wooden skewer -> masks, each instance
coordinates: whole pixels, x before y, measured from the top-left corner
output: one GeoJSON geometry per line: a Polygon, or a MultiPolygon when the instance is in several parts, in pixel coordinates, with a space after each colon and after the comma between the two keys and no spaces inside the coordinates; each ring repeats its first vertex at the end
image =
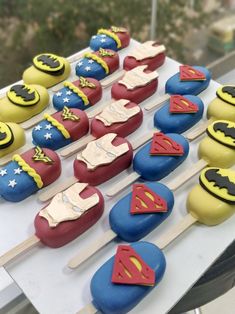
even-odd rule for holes
{"type": "Polygon", "coordinates": [[[197,222],[197,219],[190,214],[187,214],[179,223],[174,226],[154,243],[161,249],[163,249],[167,247],[171,242],[177,238],[186,230],[192,225],[197,222]]]}
{"type": "Polygon", "coordinates": [[[207,166],[208,164],[209,163],[202,159],[201,158],[198,162],[184,172],[183,172],[168,184],[168,188],[173,191],[174,191],[180,187],[185,183],[188,181],[195,175],[207,166]]]}
{"type": "Polygon", "coordinates": [[[187,134],[186,135],[187,139],[190,141],[194,140],[204,133],[209,125],[215,120],[212,118],[210,118],[210,119],[202,123],[195,128],[187,134]]]}
{"type": "Polygon", "coordinates": [[[0,267],[5,265],[12,260],[17,257],[21,254],[38,244],[40,241],[40,239],[35,235],[33,235],[18,245],[0,257],[0,267]]]}
{"type": "Polygon", "coordinates": [[[21,154],[26,151],[32,148],[33,146],[34,145],[27,144],[23,146],[13,152],[6,155],[0,158],[0,166],[4,166],[5,165],[10,161],[12,160],[12,157],[13,153],[16,154],[21,154]]]}
{"type": "Polygon", "coordinates": [[[160,97],[155,101],[151,103],[146,104],[144,108],[146,111],[150,111],[150,110],[159,108],[165,101],[169,100],[170,96],[169,94],[166,94],[160,97]]]}
{"type": "Polygon", "coordinates": [[[49,188],[43,192],[44,193],[39,194],[38,199],[39,201],[44,202],[48,201],[54,197],[57,194],[63,191],[71,186],[72,185],[79,181],[74,177],[72,177],[68,178],[68,179],[61,182],[56,185],[49,188]]]}
{"type": "Polygon", "coordinates": [[[133,150],[135,150],[147,142],[152,139],[154,133],[160,130],[155,129],[146,134],[136,140],[132,141],[132,146],[133,150]]]}
{"type": "Polygon", "coordinates": [[[95,139],[95,138],[92,134],[86,136],[80,140],[73,143],[67,146],[67,147],[60,151],[60,156],[65,158],[69,157],[74,154],[81,150],[91,141],[95,139]]]}
{"type": "Polygon", "coordinates": [[[124,75],[126,71],[122,69],[123,70],[119,69],[121,70],[118,70],[112,74],[110,75],[106,78],[102,80],[101,79],[101,84],[103,88],[106,88],[110,86],[116,81],[122,78],[124,75]]]}
{"type": "Polygon", "coordinates": [[[111,197],[117,194],[131,184],[137,180],[140,176],[138,173],[134,172],[132,172],[132,173],[128,175],[122,180],[121,180],[115,185],[109,189],[106,193],[107,196],[111,197]]]}
{"type": "Polygon", "coordinates": [[[83,308],[76,313],[78,314],[94,314],[98,311],[92,303],[88,304],[83,308]]]}
{"type": "Polygon", "coordinates": [[[110,242],[116,237],[117,237],[117,234],[115,233],[110,229],[103,234],[103,236],[97,239],[93,242],[91,246],[88,247],[88,246],[83,250],[80,251],[79,254],[72,258],[68,263],[68,267],[72,269],[75,269],[92,256],[99,250],[109,243],[110,242]]]}
{"type": "Polygon", "coordinates": [[[38,124],[40,122],[44,119],[44,115],[45,113],[52,114],[56,112],[57,111],[53,108],[49,108],[51,109],[47,109],[39,114],[26,121],[22,122],[20,125],[22,128],[26,130],[31,128],[38,124]]]}

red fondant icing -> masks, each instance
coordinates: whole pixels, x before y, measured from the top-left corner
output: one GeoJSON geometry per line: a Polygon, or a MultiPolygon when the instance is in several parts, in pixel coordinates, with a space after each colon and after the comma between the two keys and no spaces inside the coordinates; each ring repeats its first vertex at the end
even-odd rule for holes
{"type": "Polygon", "coordinates": [[[94,187],[88,186],[79,194],[83,198],[87,198],[96,193],[98,194],[99,198],[99,203],[91,208],[82,215],[77,219],[72,221],[66,221],[59,224],[54,228],[50,227],[47,220],[37,214],[34,222],[36,233],[35,231],[36,236],[40,239],[42,243],[50,247],[57,248],[62,246],[70,242],[76,238],[87,230],[99,220],[103,213],[104,207],[104,200],[102,195],[100,191],[94,187]]]}
{"type": "MultiPolygon", "coordinates": [[[[161,52],[163,53],[160,53],[156,56],[152,58],[148,58],[141,60],[136,60],[134,57],[130,56],[126,56],[124,59],[123,68],[126,70],[130,70],[138,66],[145,65],[149,66],[146,68],[150,71],[153,71],[162,66],[165,61],[165,56],[166,58],[165,52],[161,52]]],[[[154,45],[157,46],[159,46],[159,44],[154,45]]]]}
{"type": "Polygon", "coordinates": [[[167,212],[167,202],[144,184],[134,184],[133,187],[132,193],[131,206],[130,213],[133,214],[143,214],[152,213],[167,212]]]}
{"type": "Polygon", "coordinates": [[[119,67],[119,57],[118,53],[114,51],[109,49],[104,49],[114,54],[111,56],[104,56],[100,55],[99,51],[93,52],[96,55],[105,61],[109,69],[109,74],[110,74],[116,71],[119,67]]]}
{"type": "Polygon", "coordinates": [[[178,143],[172,140],[171,138],[160,132],[154,134],[151,146],[150,153],[152,155],[159,155],[180,156],[184,154],[184,150],[182,146],[178,143]]]}
{"type": "Polygon", "coordinates": [[[44,187],[52,183],[60,176],[61,172],[61,162],[59,157],[56,152],[46,148],[42,148],[44,154],[50,158],[53,162],[51,163],[46,163],[42,161],[35,161],[34,162],[33,157],[35,154],[35,148],[33,148],[20,155],[24,161],[40,175],[44,185],[44,187]]]}
{"type": "Polygon", "coordinates": [[[112,276],[112,282],[116,284],[142,285],[147,285],[151,286],[155,284],[155,273],[153,269],[145,263],[145,262],[141,257],[131,246],[125,245],[119,245],[115,256],[113,269],[112,276]]]}
{"type": "Polygon", "coordinates": [[[96,87],[95,88],[81,87],[79,79],[73,82],[72,83],[77,87],[82,90],[82,92],[88,97],[90,105],[95,105],[102,97],[102,89],[101,85],[99,81],[93,78],[86,77],[87,80],[91,83],[95,84],[96,87]]]}
{"type": "Polygon", "coordinates": [[[187,81],[202,80],[206,80],[206,78],[203,72],[199,71],[192,67],[187,65],[184,65],[180,66],[180,80],[183,81],[187,81]]]}
{"type": "MultiPolygon", "coordinates": [[[[103,122],[94,118],[92,119],[91,126],[91,134],[96,138],[98,138],[108,133],[115,133],[121,137],[125,137],[130,134],[134,132],[142,124],[143,118],[143,113],[141,109],[137,114],[125,122],[121,123],[116,123],[109,126],[105,126],[103,122]]],[[[130,102],[125,106],[128,108],[132,108],[139,105],[132,102],[130,102]]]]}
{"type": "Polygon", "coordinates": [[[62,124],[69,133],[71,137],[71,140],[74,141],[79,139],[85,135],[86,135],[89,129],[89,121],[85,111],[80,110],[75,108],[70,108],[69,110],[74,114],[79,117],[79,121],[65,120],[63,119],[62,114],[63,111],[55,112],[57,113],[52,114],[52,117],[56,119],[58,122],[62,124]]]}
{"type": "MultiPolygon", "coordinates": [[[[130,41],[130,34],[127,29],[126,32],[115,32],[114,34],[118,36],[121,42],[121,45],[122,43],[121,49],[127,47],[129,45],[130,41]]],[[[108,30],[112,31],[111,29],[108,30]]]]}
{"type": "Polygon", "coordinates": [[[74,164],[74,174],[77,179],[81,182],[85,182],[91,185],[98,185],[107,181],[121,172],[129,167],[131,164],[133,156],[133,150],[131,144],[125,139],[117,136],[113,141],[112,144],[116,146],[120,145],[124,143],[127,143],[129,147],[129,151],[115,159],[113,163],[106,165],[100,166],[93,170],[88,170],[87,165],[82,161],[75,159],[74,164]]]}
{"type": "Polygon", "coordinates": [[[183,96],[179,95],[172,95],[170,98],[170,112],[173,113],[194,113],[198,111],[199,110],[198,106],[183,96]]]}
{"type": "MultiPolygon", "coordinates": [[[[111,90],[112,98],[117,99],[115,100],[122,99],[127,99],[131,101],[136,103],[140,103],[149,97],[154,94],[157,89],[158,83],[158,79],[155,79],[145,86],[136,88],[132,90],[128,90],[123,84],[119,84],[118,82],[113,84],[111,90]]],[[[147,73],[151,71],[146,71],[147,73]]]]}

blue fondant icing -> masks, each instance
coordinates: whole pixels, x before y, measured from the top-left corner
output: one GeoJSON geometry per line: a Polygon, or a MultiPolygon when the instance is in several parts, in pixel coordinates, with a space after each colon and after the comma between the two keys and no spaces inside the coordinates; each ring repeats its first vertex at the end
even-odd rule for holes
{"type": "Polygon", "coordinates": [[[52,99],[53,105],[57,111],[59,111],[63,110],[64,106],[66,106],[69,108],[77,108],[81,110],[85,110],[89,108],[91,106],[90,104],[86,105],[84,105],[82,98],[68,88],[66,87],[64,87],[54,94],[52,99]]]}
{"type": "Polygon", "coordinates": [[[206,77],[206,80],[202,81],[180,81],[180,76],[179,72],[177,73],[167,80],[165,87],[165,92],[171,94],[177,94],[186,95],[184,94],[196,95],[200,93],[205,89],[207,88],[210,82],[211,76],[210,72],[205,67],[197,66],[192,66],[196,69],[202,72],[203,72],[206,77]]]}
{"type": "Polygon", "coordinates": [[[116,51],[118,50],[116,42],[114,39],[104,34],[99,34],[92,36],[92,37],[90,41],[90,48],[95,51],[97,51],[101,48],[106,49],[110,49],[116,51]]]}
{"type": "Polygon", "coordinates": [[[156,245],[146,242],[139,242],[131,244],[133,248],[141,257],[155,272],[156,281],[154,286],[115,284],[111,282],[114,261],[114,257],[110,258],[106,263],[101,266],[92,278],[90,287],[95,307],[103,313],[108,314],[123,314],[129,312],[133,308],[161,281],[165,271],[166,265],[166,261],[162,251],[156,245]]]}
{"type": "Polygon", "coordinates": [[[18,163],[14,161],[10,161],[5,167],[0,170],[0,195],[5,199],[9,201],[16,202],[21,201],[38,191],[38,187],[32,177],[22,170],[18,163]]]}
{"type": "Polygon", "coordinates": [[[94,78],[98,80],[104,79],[107,76],[105,71],[103,67],[98,63],[92,59],[88,58],[83,58],[79,60],[80,61],[76,64],[76,68],[75,68],[77,76],[88,77],[94,78]]]}
{"type": "Polygon", "coordinates": [[[181,135],[173,133],[165,134],[176,142],[182,145],[184,149],[184,155],[180,156],[170,156],[150,155],[151,142],[148,143],[138,151],[134,157],[133,162],[133,169],[140,175],[142,179],[149,181],[156,181],[161,179],[169,174],[173,171],[187,158],[189,150],[189,144],[187,140],[181,135]]]}
{"type": "Polygon", "coordinates": [[[33,143],[36,147],[37,146],[48,148],[54,150],[56,150],[69,144],[72,142],[70,138],[66,139],[59,130],[48,121],[47,120],[43,120],[33,129],[32,133],[33,143]]]}
{"type": "Polygon", "coordinates": [[[168,210],[167,212],[143,214],[130,214],[131,202],[132,196],[132,192],[128,194],[116,203],[111,210],[109,216],[109,222],[112,230],[123,240],[127,242],[131,242],[138,241],[149,233],[159,225],[171,214],[174,203],[174,197],[172,192],[164,185],[160,183],[153,183],[145,183],[147,186],[166,201],[168,210]]]}
{"type": "Polygon", "coordinates": [[[196,124],[202,117],[204,109],[204,105],[202,101],[199,97],[191,95],[185,95],[184,97],[198,106],[199,110],[195,113],[170,113],[170,100],[160,109],[154,114],[154,126],[162,131],[162,132],[167,133],[167,132],[174,133],[182,133],[190,128],[196,124]]]}

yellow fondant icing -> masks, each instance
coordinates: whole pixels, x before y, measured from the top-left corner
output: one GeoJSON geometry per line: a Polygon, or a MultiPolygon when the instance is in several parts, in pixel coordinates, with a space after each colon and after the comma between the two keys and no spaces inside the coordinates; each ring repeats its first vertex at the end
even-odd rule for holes
{"type": "Polygon", "coordinates": [[[70,138],[70,134],[69,133],[61,123],[60,123],[50,115],[46,113],[44,114],[44,118],[48,121],[60,131],[63,136],[67,139],[70,138]]]}
{"type": "Polygon", "coordinates": [[[233,105],[235,105],[235,85],[226,85],[218,88],[216,92],[217,96],[218,97],[224,101],[233,105]]]}
{"type": "Polygon", "coordinates": [[[40,99],[40,96],[36,89],[31,85],[23,84],[21,85],[15,85],[10,88],[7,93],[7,97],[8,97],[10,101],[17,105],[24,106],[32,106],[38,103],[40,99]]]}
{"type": "Polygon", "coordinates": [[[230,121],[224,120],[218,120],[209,125],[207,129],[207,134],[214,139],[222,144],[223,144],[230,147],[235,148],[235,123],[230,121]]]}
{"type": "Polygon", "coordinates": [[[87,96],[83,93],[81,89],[80,89],[70,82],[66,81],[65,83],[64,81],[64,86],[68,88],[75,93],[80,97],[81,97],[82,101],[83,101],[84,105],[88,105],[89,104],[89,100],[87,96]]]}
{"type": "Polygon", "coordinates": [[[208,107],[207,114],[208,119],[212,118],[213,120],[217,120],[221,119],[226,120],[235,121],[235,106],[228,103],[219,98],[215,98],[215,99],[211,101],[208,107]]]}
{"type": "Polygon", "coordinates": [[[189,213],[199,221],[199,222],[210,226],[220,224],[231,216],[235,213],[235,206],[228,203],[217,198],[210,193],[205,190],[202,186],[198,184],[191,190],[188,196],[187,201],[187,209],[189,213]]]}
{"type": "MultiPolygon", "coordinates": [[[[13,140],[11,144],[7,147],[3,148],[0,148],[0,158],[4,156],[13,152],[24,145],[26,141],[25,136],[25,134],[22,128],[17,124],[9,122],[9,123],[5,124],[10,128],[12,135],[13,133],[13,140]]],[[[0,122],[0,132],[4,132],[3,124],[5,123],[0,122]]]]}
{"type": "Polygon", "coordinates": [[[48,105],[49,103],[49,95],[47,91],[43,86],[37,85],[31,85],[33,89],[34,88],[35,88],[40,96],[40,99],[37,104],[36,104],[32,106],[19,106],[11,102],[9,98],[7,96],[0,99],[0,121],[6,122],[10,121],[13,122],[20,123],[29,119],[43,111],[48,105]]]}

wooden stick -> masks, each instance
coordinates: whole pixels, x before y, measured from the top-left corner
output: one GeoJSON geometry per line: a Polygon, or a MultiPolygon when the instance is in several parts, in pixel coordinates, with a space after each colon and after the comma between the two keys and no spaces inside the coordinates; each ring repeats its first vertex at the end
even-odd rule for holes
{"type": "Polygon", "coordinates": [[[21,127],[26,130],[31,128],[38,124],[40,122],[44,119],[44,115],[45,113],[52,114],[56,112],[57,111],[53,108],[49,108],[51,109],[47,109],[39,114],[26,121],[25,121],[19,125],[21,126],[21,127]]]}
{"type": "Polygon", "coordinates": [[[21,154],[26,151],[32,148],[33,147],[32,143],[31,145],[29,144],[27,144],[23,146],[13,152],[10,153],[0,158],[0,166],[4,166],[5,165],[10,161],[12,160],[13,153],[16,154],[21,154]]]}
{"type": "Polygon", "coordinates": [[[48,201],[52,198],[57,194],[63,191],[71,186],[77,182],[79,181],[74,177],[73,177],[68,178],[68,179],[61,182],[56,185],[52,186],[53,187],[49,188],[40,194],[39,193],[38,199],[39,201],[44,202],[48,201]]]}
{"type": "Polygon", "coordinates": [[[112,231],[112,229],[108,229],[103,235],[103,236],[95,240],[92,244],[93,245],[88,246],[83,250],[82,250],[74,257],[68,262],[68,267],[72,269],[75,269],[102,248],[110,242],[116,237],[117,237],[117,234],[112,231]]]}
{"type": "Polygon", "coordinates": [[[94,136],[90,134],[82,138],[82,139],[75,142],[67,146],[67,147],[60,151],[60,156],[65,158],[69,157],[82,149],[91,141],[95,139],[95,137],[94,136]]]}
{"type": "Polygon", "coordinates": [[[117,194],[131,184],[137,180],[140,176],[138,173],[134,172],[132,172],[132,173],[128,175],[122,180],[121,180],[107,191],[106,194],[107,196],[111,197],[117,194]]]}
{"type": "Polygon", "coordinates": [[[133,150],[135,150],[147,142],[152,139],[154,133],[158,131],[159,130],[155,129],[146,134],[136,140],[132,141],[132,146],[133,150]]]}
{"type": "Polygon", "coordinates": [[[78,314],[94,314],[98,311],[92,303],[88,304],[83,308],[76,313],[78,314]]]}
{"type": "Polygon", "coordinates": [[[33,247],[40,242],[40,239],[35,235],[33,235],[26,240],[16,246],[0,257],[0,267],[6,265],[6,264],[14,259],[31,248],[33,247]]]}
{"type": "Polygon", "coordinates": [[[87,112],[87,115],[89,119],[92,119],[93,118],[101,112],[102,112],[104,108],[116,100],[111,99],[111,100],[101,103],[103,104],[97,105],[93,108],[89,108],[87,112]]]}
{"type": "Polygon", "coordinates": [[[171,242],[177,238],[186,230],[192,225],[197,222],[197,219],[192,216],[191,214],[187,214],[180,222],[173,227],[155,242],[156,245],[161,249],[163,249],[167,247],[171,242]]]}
{"type": "Polygon", "coordinates": [[[173,191],[174,191],[180,187],[185,183],[188,181],[195,175],[203,169],[208,165],[208,164],[209,163],[202,159],[201,158],[198,162],[184,172],[183,172],[169,183],[167,187],[173,191]]]}
{"type": "Polygon", "coordinates": [[[151,103],[146,104],[144,108],[146,111],[150,111],[150,110],[159,108],[165,101],[169,100],[170,96],[169,94],[166,94],[160,97],[155,101],[151,103]]]}
{"type": "Polygon", "coordinates": [[[191,131],[186,134],[186,138],[190,141],[193,141],[194,140],[204,133],[209,125],[214,121],[211,117],[210,119],[202,123],[195,128],[191,131]]]}
{"type": "Polygon", "coordinates": [[[124,75],[126,71],[121,69],[119,70],[118,70],[104,79],[102,80],[101,81],[101,86],[104,88],[106,88],[110,86],[116,81],[122,78],[124,75]]]}

